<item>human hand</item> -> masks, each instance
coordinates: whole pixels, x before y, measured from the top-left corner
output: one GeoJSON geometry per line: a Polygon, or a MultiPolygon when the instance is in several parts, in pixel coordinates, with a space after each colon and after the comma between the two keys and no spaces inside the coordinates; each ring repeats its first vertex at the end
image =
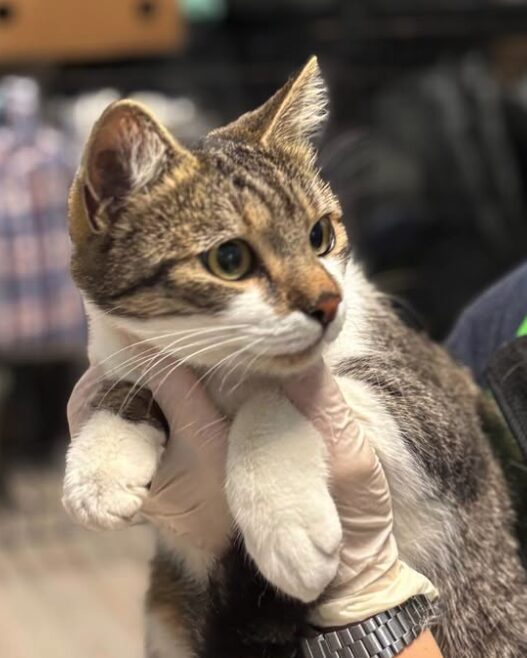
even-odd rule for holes
{"type": "Polygon", "coordinates": [[[343,530],[343,541],[337,575],[325,593],[313,616],[312,622],[321,627],[344,625],[362,620],[403,602],[415,595],[422,594],[435,599],[437,591],[430,581],[400,560],[393,530],[393,513],[389,487],[381,464],[373,448],[368,441],[333,376],[324,364],[320,363],[308,372],[290,379],[284,385],[285,393],[301,413],[308,418],[324,439],[328,452],[332,477],[331,492],[336,503],[343,530]]]}
{"type": "Polygon", "coordinates": [[[225,500],[224,483],[228,425],[197,381],[196,375],[188,369],[177,366],[165,380],[164,374],[167,363],[163,360],[163,369],[149,369],[146,381],[165,417],[169,428],[169,439],[162,457],[159,442],[153,445],[150,434],[160,432],[147,423],[127,420],[110,411],[97,411],[91,404],[103,377],[101,366],[92,366],[76,385],[68,405],[68,417],[72,441],[68,454],[64,491],[64,503],[71,515],[89,527],[115,528],[128,525],[138,518],[138,512],[156,525],[169,529],[179,536],[186,537],[195,545],[217,553],[227,544],[232,522],[225,500]]]}
{"type": "Polygon", "coordinates": [[[197,375],[187,368],[177,367],[168,378],[161,374],[152,374],[148,383],[168,423],[169,437],[164,455],[152,481],[150,492],[142,508],[142,515],[156,525],[170,529],[176,534],[187,538],[196,546],[219,555],[229,543],[233,523],[225,495],[225,470],[229,424],[216,407],[199,381],[197,375]]]}

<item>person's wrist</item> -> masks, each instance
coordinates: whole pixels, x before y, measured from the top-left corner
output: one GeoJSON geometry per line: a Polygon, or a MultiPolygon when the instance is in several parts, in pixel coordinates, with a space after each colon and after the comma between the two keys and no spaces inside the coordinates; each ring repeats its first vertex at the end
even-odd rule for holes
{"type": "Polygon", "coordinates": [[[401,654],[419,638],[428,627],[433,614],[432,605],[426,596],[421,595],[413,597],[399,605],[362,620],[338,627],[312,628],[301,641],[302,658],[346,658],[350,656],[364,658],[393,658],[401,654]]]}
{"type": "Polygon", "coordinates": [[[442,658],[442,654],[430,630],[426,628],[416,640],[412,643],[400,654],[399,658],[442,658]]]}

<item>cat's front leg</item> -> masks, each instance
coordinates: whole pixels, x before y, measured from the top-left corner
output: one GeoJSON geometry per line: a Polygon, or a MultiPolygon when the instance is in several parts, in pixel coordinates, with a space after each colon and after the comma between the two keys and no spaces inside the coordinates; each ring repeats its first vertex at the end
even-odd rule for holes
{"type": "Polygon", "coordinates": [[[334,578],[338,567],[342,530],[336,507],[328,491],[328,477],[322,437],[309,422],[278,390],[266,390],[255,395],[243,405],[234,420],[230,433],[226,488],[229,505],[245,543],[246,549],[265,578],[284,593],[305,602],[314,601],[334,578]]]}
{"type": "Polygon", "coordinates": [[[73,518],[84,525],[96,529],[112,529],[126,526],[140,510],[161,457],[166,439],[163,415],[147,389],[134,390],[131,383],[105,380],[90,404],[91,414],[72,439],[67,455],[63,494],[63,504],[73,518]]]}

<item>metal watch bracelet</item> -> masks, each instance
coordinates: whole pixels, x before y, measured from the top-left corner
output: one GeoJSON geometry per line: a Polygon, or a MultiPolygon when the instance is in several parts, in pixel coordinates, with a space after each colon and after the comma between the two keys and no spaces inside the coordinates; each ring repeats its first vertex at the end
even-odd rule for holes
{"type": "Polygon", "coordinates": [[[425,596],[420,595],[412,598],[402,604],[370,618],[362,622],[352,624],[346,627],[326,631],[301,640],[302,658],[393,658],[399,654],[413,642],[427,626],[433,612],[432,606],[425,596]]]}

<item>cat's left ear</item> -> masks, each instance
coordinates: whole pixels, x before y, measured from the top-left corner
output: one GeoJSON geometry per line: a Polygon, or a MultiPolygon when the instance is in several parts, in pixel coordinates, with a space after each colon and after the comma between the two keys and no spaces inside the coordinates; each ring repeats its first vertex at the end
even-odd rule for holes
{"type": "Polygon", "coordinates": [[[124,100],[112,104],[105,110],[93,129],[84,152],[81,168],[76,182],[80,189],[86,216],[92,231],[101,232],[112,219],[134,196],[148,191],[162,180],[167,173],[192,163],[195,157],[174,139],[147,109],[135,102],[124,100]]]}
{"type": "Polygon", "coordinates": [[[218,136],[239,141],[256,142],[268,147],[294,143],[308,143],[322,128],[327,118],[328,94],[316,57],[312,57],[299,72],[295,75],[261,107],[245,114],[235,121],[212,132],[210,136],[218,136]]]}

